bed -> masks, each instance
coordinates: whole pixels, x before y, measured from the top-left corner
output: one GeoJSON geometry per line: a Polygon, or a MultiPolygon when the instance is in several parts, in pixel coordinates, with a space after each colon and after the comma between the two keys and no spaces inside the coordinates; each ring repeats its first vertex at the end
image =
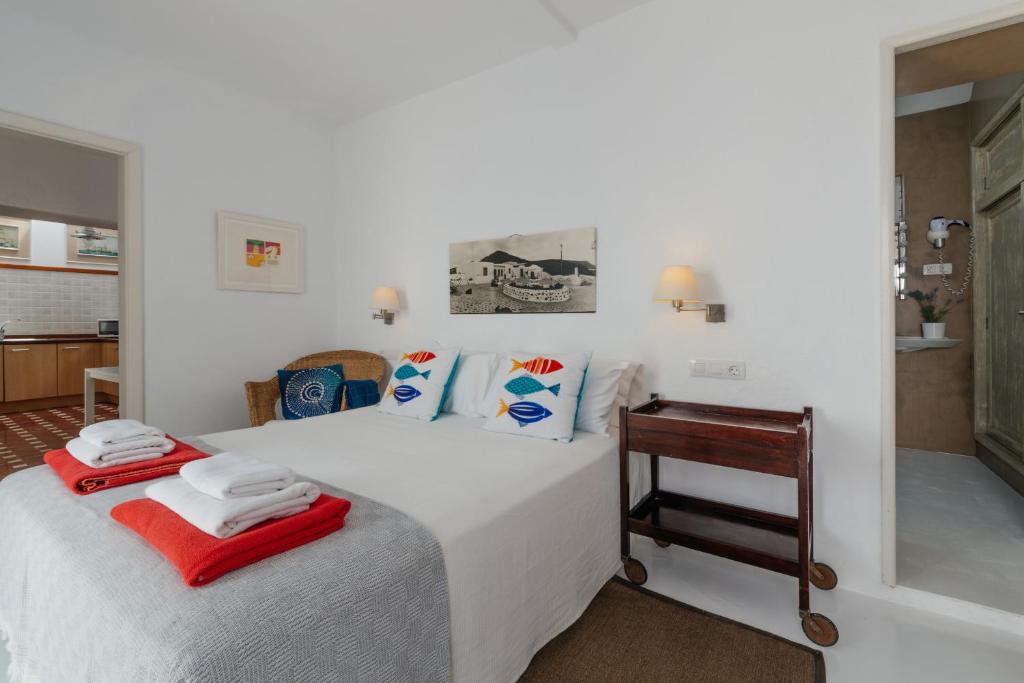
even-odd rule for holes
{"type": "MultiPolygon", "coordinates": [[[[514,682],[525,669],[534,653],[578,618],[600,588],[619,569],[617,441],[614,437],[579,432],[571,444],[483,431],[480,420],[445,413],[433,423],[385,415],[370,408],[292,422],[273,422],[261,427],[202,436],[204,442],[221,450],[243,450],[267,461],[288,464],[303,476],[402,511],[429,531],[440,545],[447,582],[450,616],[451,680],[514,682]]],[[[45,591],[45,577],[28,574],[0,579],[18,582],[17,591],[45,591]]],[[[12,652],[23,660],[32,660],[15,627],[0,621],[10,637],[12,652]]],[[[28,510],[9,523],[33,525],[45,535],[45,520],[28,510]]],[[[0,503],[11,494],[28,472],[13,475],[0,484],[0,503]]],[[[153,570],[152,583],[181,582],[170,566],[153,570]]],[[[129,604],[111,606],[123,619],[145,621],[147,615],[134,613],[129,604]]],[[[284,555],[236,572],[268,571],[284,555]]],[[[82,500],[68,494],[59,505],[75,506],[82,500]]],[[[88,622],[63,627],[89,630],[88,622]]],[[[125,496],[117,490],[96,495],[125,496]]],[[[349,526],[337,536],[356,532],[349,526]]],[[[215,584],[193,591],[215,590],[215,584]]]]}

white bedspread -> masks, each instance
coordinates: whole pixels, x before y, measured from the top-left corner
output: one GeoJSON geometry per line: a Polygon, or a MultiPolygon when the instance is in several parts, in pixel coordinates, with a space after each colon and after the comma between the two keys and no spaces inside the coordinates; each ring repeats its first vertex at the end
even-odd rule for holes
{"type": "Polygon", "coordinates": [[[536,651],[577,619],[603,584],[619,569],[617,439],[581,432],[571,444],[483,431],[482,420],[447,414],[430,423],[378,413],[375,409],[360,409],[306,420],[270,423],[264,427],[203,436],[204,440],[220,449],[246,452],[266,461],[289,466],[300,474],[386,503],[412,516],[435,534],[443,549],[448,576],[451,608],[453,669],[455,681],[509,683],[519,677],[536,651]]]}

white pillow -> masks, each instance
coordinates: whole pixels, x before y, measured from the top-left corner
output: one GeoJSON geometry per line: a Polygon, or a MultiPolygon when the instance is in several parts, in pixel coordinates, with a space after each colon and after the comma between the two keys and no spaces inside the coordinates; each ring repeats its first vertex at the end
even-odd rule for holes
{"type": "Polygon", "coordinates": [[[635,366],[627,361],[608,360],[595,358],[590,362],[585,379],[576,421],[577,430],[607,435],[613,409],[618,410],[620,394],[626,393],[627,398],[629,387],[635,374],[635,366]],[[621,386],[627,375],[626,387],[621,386]]]}
{"type": "Polygon", "coordinates": [[[622,406],[629,408],[635,380],[641,366],[635,363],[630,363],[628,368],[622,375],[620,379],[618,393],[612,407],[609,422],[611,428],[619,428],[619,407],[622,406]]]}
{"type": "Polygon", "coordinates": [[[450,412],[471,417],[484,417],[484,402],[493,379],[498,360],[498,354],[490,352],[464,352],[460,357],[452,379],[447,399],[443,407],[443,412],[450,412]]]}
{"type": "Polygon", "coordinates": [[[591,353],[565,353],[567,354],[507,355],[500,360],[490,395],[497,397],[490,405],[484,428],[488,430],[570,442],[573,437],[579,397],[591,353]]]}
{"type": "Polygon", "coordinates": [[[460,348],[439,349],[427,348],[404,353],[398,362],[378,407],[379,412],[416,418],[428,421],[435,419],[440,411],[445,392],[460,354],[460,348]]]}

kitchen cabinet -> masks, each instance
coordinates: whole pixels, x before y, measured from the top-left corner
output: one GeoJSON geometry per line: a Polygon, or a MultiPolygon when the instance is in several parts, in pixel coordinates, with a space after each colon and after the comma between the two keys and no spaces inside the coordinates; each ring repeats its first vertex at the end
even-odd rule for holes
{"type": "Polygon", "coordinates": [[[57,344],[10,344],[3,346],[4,400],[8,402],[58,396],[57,344]]]}
{"type": "MultiPolygon", "coordinates": [[[[119,367],[119,344],[115,342],[105,342],[101,344],[101,354],[98,367],[119,367]]],[[[119,386],[117,383],[104,381],[96,381],[96,390],[114,397],[119,397],[119,386]]]]}
{"type": "Polygon", "coordinates": [[[79,395],[84,393],[84,369],[99,366],[101,362],[101,344],[84,342],[85,343],[70,343],[58,344],[57,357],[57,396],[79,395]]]}

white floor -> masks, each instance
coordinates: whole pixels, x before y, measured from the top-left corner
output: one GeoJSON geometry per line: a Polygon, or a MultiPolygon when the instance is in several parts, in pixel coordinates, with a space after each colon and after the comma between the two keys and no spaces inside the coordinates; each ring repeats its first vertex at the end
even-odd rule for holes
{"type": "MultiPolygon", "coordinates": [[[[835,622],[841,634],[837,645],[823,649],[828,683],[954,683],[1019,683],[1024,677],[1024,639],[929,612],[909,608],[842,589],[842,575],[840,567],[840,587],[827,593],[812,588],[811,610],[825,614],[835,622]]],[[[645,587],[697,607],[725,616],[810,646],[803,634],[797,616],[797,591],[795,579],[678,547],[660,549],[651,540],[634,538],[633,556],[645,563],[651,577],[645,587]]]]}
{"type": "Polygon", "coordinates": [[[974,457],[897,448],[897,549],[897,581],[902,585],[1018,613],[1024,615],[1024,499],[974,457]]]}

